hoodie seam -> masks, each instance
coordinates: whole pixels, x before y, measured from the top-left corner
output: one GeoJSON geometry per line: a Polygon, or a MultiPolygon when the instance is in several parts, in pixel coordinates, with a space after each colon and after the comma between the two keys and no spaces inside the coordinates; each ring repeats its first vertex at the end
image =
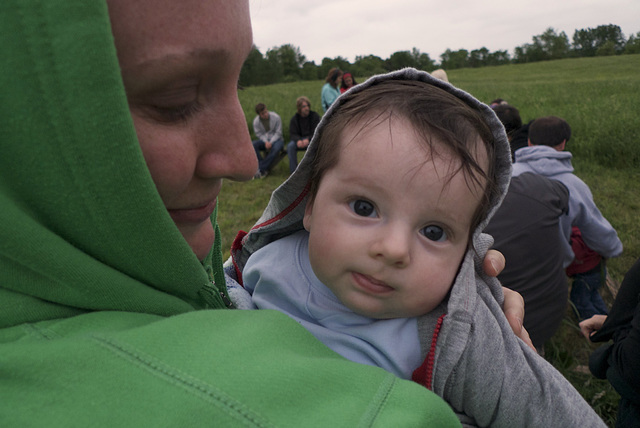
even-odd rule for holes
{"type": "Polygon", "coordinates": [[[50,329],[46,328],[33,324],[23,324],[22,328],[26,335],[32,337],[37,336],[40,338],[48,340],[52,340],[62,337],[57,333],[50,329]]]}
{"type": "Polygon", "coordinates": [[[243,403],[239,402],[222,391],[218,391],[215,387],[149,355],[145,354],[125,343],[121,343],[105,337],[96,335],[92,337],[97,344],[110,351],[121,359],[141,368],[157,378],[180,388],[186,392],[214,405],[246,426],[253,427],[273,427],[271,423],[267,422],[264,417],[253,412],[243,403]]]}

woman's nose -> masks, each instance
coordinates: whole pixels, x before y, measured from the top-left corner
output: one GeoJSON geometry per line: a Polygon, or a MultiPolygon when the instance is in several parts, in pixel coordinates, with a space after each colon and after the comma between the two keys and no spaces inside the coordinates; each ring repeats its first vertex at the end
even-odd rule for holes
{"type": "Polygon", "coordinates": [[[237,181],[245,181],[251,179],[258,169],[258,162],[251,141],[245,117],[237,97],[225,109],[203,116],[198,136],[199,142],[199,155],[196,167],[196,175],[205,178],[226,178],[237,181]]]}

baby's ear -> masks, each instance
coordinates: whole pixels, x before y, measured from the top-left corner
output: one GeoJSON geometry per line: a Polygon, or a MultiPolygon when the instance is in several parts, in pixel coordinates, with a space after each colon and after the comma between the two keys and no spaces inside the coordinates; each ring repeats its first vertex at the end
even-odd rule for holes
{"type": "Polygon", "coordinates": [[[310,226],[312,213],[313,209],[314,199],[315,198],[311,197],[307,200],[306,204],[305,211],[303,219],[303,225],[305,229],[309,232],[310,232],[310,226]]]}

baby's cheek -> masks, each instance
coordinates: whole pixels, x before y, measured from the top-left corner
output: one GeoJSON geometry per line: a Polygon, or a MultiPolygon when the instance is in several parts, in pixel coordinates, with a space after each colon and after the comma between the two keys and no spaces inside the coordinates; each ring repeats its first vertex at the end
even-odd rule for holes
{"type": "Polygon", "coordinates": [[[309,257],[311,265],[317,277],[324,283],[331,278],[336,270],[338,270],[341,264],[340,261],[343,256],[343,243],[336,241],[335,236],[335,232],[315,233],[312,228],[309,243],[309,257]]]}

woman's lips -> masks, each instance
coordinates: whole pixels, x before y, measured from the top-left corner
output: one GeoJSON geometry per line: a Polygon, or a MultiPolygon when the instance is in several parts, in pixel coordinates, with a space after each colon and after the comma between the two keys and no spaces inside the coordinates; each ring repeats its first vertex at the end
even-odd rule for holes
{"type": "Polygon", "coordinates": [[[369,276],[354,272],[352,275],[357,286],[366,291],[372,294],[387,294],[393,292],[394,288],[389,286],[383,282],[377,280],[369,276]]]}
{"type": "Polygon", "coordinates": [[[175,223],[201,223],[209,219],[215,208],[216,204],[215,198],[214,200],[205,205],[193,208],[183,209],[167,209],[170,215],[175,223]]]}

